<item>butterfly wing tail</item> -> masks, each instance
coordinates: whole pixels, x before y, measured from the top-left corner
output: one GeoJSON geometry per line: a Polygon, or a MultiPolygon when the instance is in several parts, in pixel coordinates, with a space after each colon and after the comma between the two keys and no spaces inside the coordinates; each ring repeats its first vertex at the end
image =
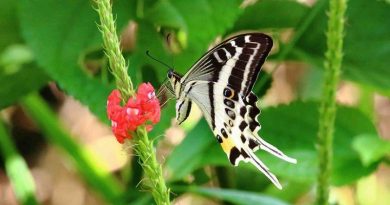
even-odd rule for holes
{"type": "Polygon", "coordinates": [[[260,129],[260,125],[257,119],[260,114],[260,109],[256,106],[257,98],[255,94],[251,92],[252,93],[249,93],[245,100],[246,102],[246,108],[247,112],[245,116],[247,122],[249,122],[250,132],[251,130],[250,140],[254,140],[255,142],[258,146],[253,146],[253,151],[256,151],[260,146],[260,149],[264,150],[277,157],[291,163],[297,163],[297,160],[286,155],[281,151],[275,147],[264,140],[257,134],[260,129]]]}
{"type": "Polygon", "coordinates": [[[278,189],[282,189],[282,187],[278,180],[276,176],[270,172],[267,166],[254,154],[252,150],[250,150],[246,149],[246,152],[248,155],[249,156],[246,161],[250,162],[252,164],[268,178],[278,189]]]}
{"type": "Polygon", "coordinates": [[[282,187],[278,180],[276,176],[270,172],[269,168],[256,156],[251,148],[245,146],[235,145],[231,144],[233,143],[232,138],[229,138],[224,141],[221,145],[223,149],[227,155],[232,165],[237,166],[241,160],[247,163],[249,162],[252,164],[270,180],[278,189],[282,189],[282,187]],[[225,147],[227,146],[232,146],[230,147],[225,147]]]}
{"type": "Polygon", "coordinates": [[[258,134],[253,133],[255,137],[257,142],[259,143],[260,149],[264,150],[277,157],[286,161],[290,163],[296,164],[297,162],[297,160],[286,155],[284,153],[274,146],[270,144],[257,135],[258,134]]]}

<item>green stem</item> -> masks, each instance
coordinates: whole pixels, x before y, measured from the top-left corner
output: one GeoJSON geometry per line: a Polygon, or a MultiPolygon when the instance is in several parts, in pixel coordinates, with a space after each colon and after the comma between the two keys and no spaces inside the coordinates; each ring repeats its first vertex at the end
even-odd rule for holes
{"type": "MultiPolygon", "coordinates": [[[[127,74],[127,68],[123,56],[121,55],[119,42],[115,28],[115,24],[112,13],[112,8],[109,0],[95,0],[101,23],[99,27],[102,33],[105,51],[110,63],[111,70],[116,80],[117,87],[121,92],[123,101],[127,101],[134,93],[134,91],[130,77],[127,74]]],[[[133,142],[134,146],[132,146],[137,154],[140,158],[140,163],[144,170],[146,179],[142,181],[144,185],[149,187],[156,203],[166,205],[170,204],[169,191],[163,178],[161,165],[157,161],[153,144],[149,139],[146,130],[144,126],[140,126],[134,136],[133,142]]],[[[126,140],[126,144],[128,145],[130,141],[126,140]]]]}
{"type": "Polygon", "coordinates": [[[98,12],[100,19],[100,23],[99,27],[103,37],[103,42],[105,53],[108,58],[111,71],[115,78],[117,87],[121,93],[123,99],[128,99],[134,94],[134,90],[132,82],[130,78],[127,73],[127,68],[124,57],[122,56],[120,46],[119,40],[117,36],[114,19],[112,13],[112,7],[109,0],[96,0],[97,7],[96,11],[98,12]]]}
{"type": "Polygon", "coordinates": [[[330,0],[328,24],[328,29],[326,34],[327,38],[327,50],[325,54],[325,60],[324,64],[325,70],[325,79],[323,87],[323,98],[321,102],[320,109],[318,137],[318,146],[319,168],[317,191],[317,204],[322,205],[326,205],[328,204],[331,169],[333,150],[332,144],[333,142],[334,124],[336,113],[336,102],[335,97],[341,69],[343,53],[342,55],[344,31],[344,17],[347,4],[346,0],[330,0]]]}
{"type": "Polygon", "coordinates": [[[11,141],[6,129],[0,119],[0,151],[4,159],[6,172],[9,178],[17,199],[21,204],[26,205],[34,205],[38,204],[35,195],[35,184],[33,178],[30,173],[26,163],[22,157],[18,153],[14,145],[11,141]]]}
{"type": "Polygon", "coordinates": [[[169,194],[169,190],[167,189],[165,181],[162,175],[162,170],[161,166],[157,161],[154,149],[153,142],[148,139],[147,131],[146,131],[145,127],[139,127],[137,130],[136,136],[134,139],[134,149],[141,160],[140,163],[147,177],[143,182],[144,185],[151,188],[152,194],[155,200],[156,204],[161,205],[166,205],[170,204],[169,194]]]}

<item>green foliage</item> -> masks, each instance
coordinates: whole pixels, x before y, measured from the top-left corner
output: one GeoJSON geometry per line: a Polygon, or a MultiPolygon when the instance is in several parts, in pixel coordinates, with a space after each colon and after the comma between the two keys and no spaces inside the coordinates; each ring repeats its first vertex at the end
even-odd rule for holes
{"type": "Polygon", "coordinates": [[[0,91],[0,109],[11,105],[21,98],[21,96],[25,95],[31,91],[35,91],[44,85],[49,79],[43,70],[37,67],[37,66],[33,61],[31,52],[24,46],[18,45],[14,45],[8,47],[0,56],[0,81],[2,84],[0,91]]]}
{"type": "Polygon", "coordinates": [[[235,23],[233,30],[237,31],[249,29],[253,30],[264,29],[281,29],[292,28],[296,27],[301,20],[309,9],[309,7],[292,0],[263,0],[252,5],[245,9],[243,13],[235,23]],[[272,11],[272,15],[268,14],[272,11]]]}
{"type": "Polygon", "coordinates": [[[235,190],[221,189],[210,188],[196,187],[188,187],[186,191],[213,198],[220,199],[224,201],[239,205],[251,205],[255,204],[278,205],[288,205],[288,203],[282,201],[262,194],[247,192],[235,190]]]}
{"type": "Polygon", "coordinates": [[[34,205],[38,204],[35,195],[35,184],[32,176],[28,169],[26,162],[24,160],[19,154],[11,141],[11,139],[7,132],[5,127],[2,121],[0,121],[0,156],[4,157],[5,164],[5,168],[7,175],[8,175],[17,199],[21,204],[26,205],[34,205]]]}
{"type": "Polygon", "coordinates": [[[318,161],[319,171],[317,175],[317,190],[316,203],[320,205],[325,205],[329,204],[330,182],[330,176],[332,173],[333,144],[333,140],[336,112],[336,94],[340,79],[341,68],[343,57],[344,32],[345,14],[347,7],[347,0],[329,0],[329,15],[326,34],[327,49],[325,53],[324,66],[324,81],[322,86],[323,94],[320,105],[319,122],[319,127],[317,136],[318,150],[318,161]]]}
{"type": "MultiPolygon", "coordinates": [[[[58,1],[53,0],[35,1],[21,0],[19,4],[19,16],[21,23],[22,34],[28,45],[34,53],[39,66],[41,66],[51,78],[70,94],[85,104],[102,120],[106,120],[105,111],[106,98],[112,87],[104,84],[93,78],[84,70],[79,66],[85,62],[80,62],[80,58],[82,53],[89,49],[101,46],[100,34],[96,27],[97,17],[97,13],[93,10],[89,1],[66,1],[59,4],[58,1]]],[[[132,5],[127,1],[117,1],[115,5],[117,6],[118,27],[121,28],[124,24],[131,16],[123,14],[129,14],[128,9],[132,5]]]]}
{"type": "Polygon", "coordinates": [[[170,174],[170,180],[175,180],[180,179],[191,173],[202,160],[204,155],[212,143],[216,141],[212,135],[212,133],[206,121],[203,118],[192,130],[186,137],[180,145],[176,147],[169,157],[167,161],[167,167],[166,167],[170,174]]]}
{"type": "Polygon", "coordinates": [[[152,8],[148,9],[146,14],[145,15],[145,20],[146,18],[149,22],[153,22],[155,25],[159,25],[165,27],[178,29],[182,29],[186,30],[186,23],[182,16],[176,8],[171,2],[167,1],[159,1],[154,4],[152,8]]]}
{"type": "MultiPolygon", "coordinates": [[[[346,22],[344,46],[344,60],[342,68],[342,73],[345,78],[362,84],[367,85],[384,92],[388,93],[390,86],[390,82],[387,77],[390,75],[388,67],[388,56],[390,45],[390,39],[386,37],[390,34],[390,23],[386,20],[390,18],[389,8],[390,10],[390,4],[384,1],[377,1],[356,0],[349,1],[346,16],[346,22]],[[365,8],[363,11],[361,8],[365,8]]],[[[324,31],[326,27],[326,17],[325,12],[328,8],[324,8],[321,13],[315,19],[311,24],[298,43],[296,50],[305,57],[310,58],[310,61],[319,65],[323,62],[321,60],[326,48],[324,31]]]]}
{"type": "MultiPolygon", "coordinates": [[[[316,135],[318,128],[318,103],[307,103],[297,102],[292,104],[264,109],[259,120],[263,127],[259,134],[268,142],[275,145],[281,150],[287,154],[297,159],[299,166],[290,164],[280,160],[275,160],[275,157],[263,151],[257,153],[260,159],[278,176],[282,176],[290,181],[305,182],[314,182],[317,171],[316,165],[318,162],[316,156],[316,135]],[[288,129],[284,128],[288,124],[288,129]]],[[[348,184],[374,171],[377,165],[377,160],[366,165],[362,163],[360,155],[352,148],[352,144],[356,136],[363,133],[370,133],[369,138],[376,141],[377,137],[375,128],[368,118],[356,109],[344,107],[340,107],[338,111],[335,124],[334,157],[332,183],[335,185],[343,185],[348,184]],[[347,119],[355,119],[354,122],[347,119]],[[353,170],[348,168],[354,166],[353,170]]],[[[175,176],[185,177],[194,170],[207,165],[214,165],[231,166],[219,145],[208,138],[214,138],[211,132],[203,133],[199,132],[199,126],[207,126],[205,122],[201,122],[194,129],[194,134],[188,134],[184,140],[169,157],[175,159],[173,164],[173,159],[168,159],[167,166],[175,171],[175,176]]],[[[248,164],[241,166],[253,170],[257,169],[248,164]]]]}
{"type": "MultiPolygon", "coordinates": [[[[131,197],[121,198],[122,189],[118,182],[100,171],[94,159],[59,126],[56,119],[36,96],[24,98],[30,92],[37,91],[51,79],[58,84],[61,89],[87,106],[102,121],[106,122],[106,97],[114,87],[114,77],[105,71],[111,68],[103,54],[101,35],[97,29],[98,15],[89,1],[77,0],[59,2],[52,0],[33,1],[23,0],[17,1],[5,0],[0,3],[0,83],[0,108],[2,109],[23,99],[22,104],[47,136],[48,141],[62,149],[66,157],[71,159],[90,185],[110,204],[124,201],[137,204],[151,204],[152,198],[147,194],[131,194],[131,197]],[[89,70],[88,57],[97,55],[97,73],[89,70]]],[[[242,8],[240,0],[195,0],[190,2],[179,0],[112,0],[117,33],[121,34],[130,21],[136,24],[135,41],[131,49],[124,51],[125,63],[129,64],[128,73],[135,87],[142,82],[149,81],[157,88],[166,78],[167,68],[146,56],[145,52],[149,50],[152,55],[172,66],[179,73],[183,74],[202,56],[218,37],[224,38],[237,32],[254,31],[265,32],[273,36],[275,46],[268,61],[275,59],[279,62],[287,60],[301,61],[313,68],[322,68],[326,44],[327,1],[319,0],[314,6],[308,6],[293,0],[262,0],[242,8]],[[166,38],[171,33],[169,43],[166,38]],[[287,30],[289,35],[285,38],[287,30]]],[[[251,165],[242,163],[237,167],[232,167],[218,144],[205,120],[201,120],[187,131],[185,139],[167,157],[163,168],[168,174],[169,186],[181,188],[177,196],[189,192],[237,204],[292,204],[296,198],[309,191],[317,175],[316,135],[318,128],[318,102],[303,102],[299,99],[294,103],[263,109],[259,120],[262,125],[261,136],[287,154],[298,159],[298,165],[288,164],[262,151],[257,151],[258,155],[280,179],[285,189],[280,193],[251,165]],[[232,183],[225,189],[202,188],[201,185],[215,179],[213,166],[220,166],[232,174],[232,183]],[[283,198],[287,203],[274,198],[283,198]]],[[[377,92],[388,95],[390,86],[388,63],[390,24],[390,4],[385,1],[350,0],[346,15],[344,60],[340,79],[353,81],[365,91],[358,107],[339,107],[335,122],[333,167],[331,181],[333,185],[349,185],[376,170],[378,164],[388,159],[389,143],[380,139],[373,122],[372,95],[377,92]]],[[[323,76],[323,70],[310,70],[313,75],[306,75],[306,80],[302,83],[303,97],[318,99],[322,96],[320,86],[323,76]]],[[[163,111],[161,121],[149,134],[156,144],[162,139],[174,116],[175,101],[171,101],[163,111]]],[[[253,91],[263,97],[272,83],[272,74],[262,73],[253,91]]],[[[132,169],[134,176],[143,177],[142,169],[132,169]]],[[[140,181],[132,181],[132,186],[140,181]]]]}
{"type": "Polygon", "coordinates": [[[38,125],[47,138],[55,145],[62,149],[68,156],[68,157],[74,164],[77,169],[90,185],[98,192],[109,202],[113,204],[121,203],[121,188],[117,181],[110,176],[107,171],[99,162],[94,155],[91,154],[88,150],[84,148],[70,136],[68,132],[63,129],[53,113],[45,102],[37,94],[31,94],[22,99],[22,105],[30,116],[38,125]]]}
{"type": "Polygon", "coordinates": [[[363,134],[356,137],[355,138],[352,145],[355,150],[357,151],[364,166],[368,166],[380,160],[385,157],[389,157],[390,155],[390,142],[386,140],[381,139],[377,136],[372,136],[368,134],[363,134]]]}
{"type": "Polygon", "coordinates": [[[3,52],[6,47],[14,43],[20,43],[22,40],[21,36],[19,32],[19,28],[17,14],[17,1],[9,0],[2,0],[0,3],[0,28],[2,28],[0,31],[0,52],[3,52]]]}

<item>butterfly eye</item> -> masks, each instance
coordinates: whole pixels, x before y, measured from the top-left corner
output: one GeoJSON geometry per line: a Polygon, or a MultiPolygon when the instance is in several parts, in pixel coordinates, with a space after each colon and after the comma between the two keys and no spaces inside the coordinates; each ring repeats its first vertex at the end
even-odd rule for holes
{"type": "Polygon", "coordinates": [[[230,99],[234,96],[234,90],[227,88],[225,88],[223,94],[224,92],[224,96],[230,99]]]}
{"type": "Polygon", "coordinates": [[[173,76],[173,71],[174,70],[170,69],[167,74],[168,78],[172,78],[173,76]]]}

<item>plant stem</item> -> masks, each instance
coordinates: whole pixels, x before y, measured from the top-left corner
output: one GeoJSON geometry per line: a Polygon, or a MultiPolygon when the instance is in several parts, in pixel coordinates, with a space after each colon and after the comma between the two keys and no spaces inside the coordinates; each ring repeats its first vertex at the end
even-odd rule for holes
{"type": "Polygon", "coordinates": [[[103,37],[103,42],[105,53],[108,58],[111,71],[115,78],[117,87],[121,93],[121,96],[125,99],[130,98],[134,93],[132,82],[130,78],[127,73],[127,68],[124,57],[122,56],[120,46],[119,40],[116,32],[115,23],[112,12],[112,7],[109,0],[96,0],[97,7],[96,11],[98,12],[100,19],[100,23],[99,27],[103,37]]]}
{"type": "Polygon", "coordinates": [[[140,157],[141,161],[140,163],[147,177],[147,180],[144,180],[143,183],[145,185],[152,188],[152,194],[155,200],[156,204],[160,205],[166,205],[170,204],[169,191],[166,186],[165,181],[162,175],[162,170],[161,166],[157,161],[154,149],[153,142],[148,139],[147,131],[146,131],[145,127],[139,127],[137,130],[137,137],[134,138],[134,149],[139,157],[140,157]]]}
{"type": "MultiPolygon", "coordinates": [[[[133,85],[130,78],[127,74],[127,69],[124,58],[121,54],[119,41],[115,29],[115,24],[112,13],[112,8],[109,0],[96,0],[97,7],[97,11],[99,14],[101,23],[99,27],[102,33],[105,51],[110,63],[111,70],[116,80],[117,87],[121,92],[123,101],[127,101],[134,93],[133,85]]],[[[157,161],[153,143],[149,140],[145,126],[140,126],[137,130],[133,137],[133,147],[136,153],[140,158],[140,163],[145,173],[146,180],[142,181],[144,185],[149,187],[156,203],[166,205],[170,204],[169,195],[169,191],[166,186],[162,173],[161,165],[157,161]]],[[[126,145],[131,146],[129,140],[125,140],[126,145]]]]}
{"type": "Polygon", "coordinates": [[[10,138],[3,123],[0,118],[0,152],[4,159],[6,172],[9,178],[14,192],[17,199],[20,204],[27,205],[36,205],[38,204],[37,200],[35,196],[35,184],[32,176],[24,159],[20,156],[10,138]]]}
{"type": "Polygon", "coordinates": [[[323,88],[323,98],[320,107],[320,117],[318,135],[318,146],[319,168],[317,191],[317,204],[322,205],[326,205],[328,204],[331,169],[333,150],[332,142],[333,143],[334,124],[336,113],[336,98],[335,100],[336,91],[339,80],[343,54],[342,55],[344,31],[344,17],[347,4],[346,0],[330,0],[328,24],[328,29],[326,34],[327,38],[327,50],[325,54],[325,60],[324,64],[325,70],[325,78],[323,88]]]}

